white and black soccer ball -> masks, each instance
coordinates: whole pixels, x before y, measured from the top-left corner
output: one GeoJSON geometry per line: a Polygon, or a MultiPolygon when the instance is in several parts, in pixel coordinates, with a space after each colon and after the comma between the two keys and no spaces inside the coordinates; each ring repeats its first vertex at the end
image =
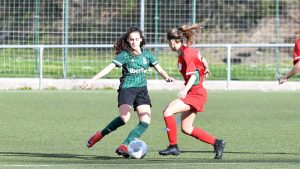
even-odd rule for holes
{"type": "Polygon", "coordinates": [[[144,158],[147,153],[148,149],[146,144],[145,142],[141,140],[136,138],[135,140],[131,141],[129,145],[128,146],[128,151],[129,155],[133,158],[138,159],[144,158]]]}

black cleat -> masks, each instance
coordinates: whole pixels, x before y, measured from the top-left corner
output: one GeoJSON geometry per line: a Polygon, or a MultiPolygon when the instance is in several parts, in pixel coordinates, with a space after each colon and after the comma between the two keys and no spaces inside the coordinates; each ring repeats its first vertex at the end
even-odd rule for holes
{"type": "Polygon", "coordinates": [[[159,154],[164,156],[171,155],[176,155],[176,156],[180,154],[180,151],[177,145],[178,144],[174,145],[170,145],[166,148],[168,149],[166,149],[159,151],[159,154]]]}
{"type": "Polygon", "coordinates": [[[222,157],[225,145],[226,144],[224,140],[222,140],[216,139],[215,143],[214,144],[214,150],[216,154],[214,158],[215,159],[221,159],[222,157]]]}

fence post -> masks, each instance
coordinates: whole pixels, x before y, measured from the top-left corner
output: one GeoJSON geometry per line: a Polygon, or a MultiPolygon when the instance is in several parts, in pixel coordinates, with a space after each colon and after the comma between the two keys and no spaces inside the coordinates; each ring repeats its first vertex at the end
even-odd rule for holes
{"type": "Polygon", "coordinates": [[[192,22],[193,24],[196,23],[196,0],[193,0],[192,3],[192,22]]]}
{"type": "MultiPolygon", "coordinates": [[[[158,12],[159,6],[159,1],[157,0],[155,0],[155,44],[156,46],[159,42],[158,39],[159,27],[158,23],[159,25],[159,10],[158,12]]],[[[159,48],[155,47],[155,55],[157,58],[158,54],[158,49],[159,48]]],[[[158,79],[158,73],[155,73],[155,79],[158,79]]]]}
{"type": "MultiPolygon", "coordinates": [[[[275,21],[276,25],[276,44],[280,43],[278,42],[279,38],[279,2],[280,1],[276,0],[276,17],[275,21]]],[[[279,68],[280,70],[279,59],[279,48],[280,47],[276,46],[276,62],[275,75],[274,79],[277,80],[278,75],[280,74],[279,71],[280,71],[279,68]]]]}
{"type": "Polygon", "coordinates": [[[144,33],[144,15],[145,7],[144,9],[145,5],[145,4],[144,0],[141,0],[140,3],[141,3],[140,6],[140,28],[144,33]]]}
{"type": "Polygon", "coordinates": [[[231,75],[231,50],[232,46],[229,44],[226,45],[227,51],[227,83],[226,90],[228,91],[230,87],[231,75]]]}
{"type": "Polygon", "coordinates": [[[39,77],[39,90],[43,90],[43,86],[42,82],[43,76],[43,54],[44,46],[40,45],[39,48],[39,52],[40,50],[39,54],[40,52],[39,59],[40,64],[39,67],[40,67],[39,74],[40,72],[39,77]]]}
{"type": "MultiPolygon", "coordinates": [[[[34,44],[37,45],[39,44],[39,1],[37,0],[35,2],[35,27],[34,40],[34,44]]],[[[34,76],[37,77],[38,77],[38,55],[39,49],[37,48],[35,48],[35,63],[34,76]]]]}
{"type": "MultiPolygon", "coordinates": [[[[64,19],[63,24],[63,43],[64,45],[68,45],[68,30],[69,18],[68,14],[69,10],[69,0],[64,0],[63,5],[63,21],[64,19]]],[[[64,78],[67,78],[68,76],[68,48],[63,48],[63,74],[64,78]]]]}

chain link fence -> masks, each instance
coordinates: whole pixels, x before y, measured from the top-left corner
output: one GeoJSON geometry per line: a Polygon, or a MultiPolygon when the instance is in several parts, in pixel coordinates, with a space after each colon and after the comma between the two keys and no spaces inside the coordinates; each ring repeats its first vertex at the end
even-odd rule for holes
{"type": "MultiPolygon", "coordinates": [[[[161,65],[172,75],[179,78],[176,62],[176,54],[171,52],[167,47],[160,48],[156,47],[147,47],[147,45],[153,44],[157,46],[166,44],[166,30],[184,24],[199,23],[203,25],[201,35],[195,44],[292,44],[296,38],[300,36],[300,1],[296,0],[242,0],[238,1],[230,0],[134,0],[57,0],[50,1],[46,0],[1,0],[0,5],[0,45],[90,45],[94,44],[103,45],[111,45],[126,32],[129,27],[137,26],[143,29],[146,40],[146,47],[157,56],[161,65]]],[[[43,71],[44,77],[55,78],[90,78],[109,63],[115,57],[113,47],[101,47],[97,48],[46,48],[43,55],[43,71]]],[[[231,78],[238,80],[274,80],[277,72],[286,72],[292,64],[292,47],[280,47],[268,48],[263,47],[254,47],[232,48],[231,57],[231,78]]],[[[39,51],[36,47],[32,49],[18,48],[0,48],[0,77],[37,77],[39,73],[39,51]]],[[[213,48],[207,48],[199,47],[199,49],[208,60],[213,74],[211,80],[222,80],[227,78],[227,53],[226,48],[217,47],[213,48]]],[[[120,76],[120,70],[116,69],[106,77],[109,78],[116,78],[120,76]]],[[[149,78],[158,78],[152,70],[148,70],[149,78]]]]}

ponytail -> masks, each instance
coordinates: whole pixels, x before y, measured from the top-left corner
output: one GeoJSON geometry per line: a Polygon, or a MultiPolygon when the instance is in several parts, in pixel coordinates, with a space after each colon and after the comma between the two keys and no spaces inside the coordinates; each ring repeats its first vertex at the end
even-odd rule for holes
{"type": "Polygon", "coordinates": [[[183,25],[178,28],[174,28],[168,31],[167,34],[167,38],[170,42],[171,39],[174,39],[182,42],[185,41],[186,41],[188,45],[192,44],[199,36],[201,27],[200,24],[195,24],[191,25],[183,25]]]}

